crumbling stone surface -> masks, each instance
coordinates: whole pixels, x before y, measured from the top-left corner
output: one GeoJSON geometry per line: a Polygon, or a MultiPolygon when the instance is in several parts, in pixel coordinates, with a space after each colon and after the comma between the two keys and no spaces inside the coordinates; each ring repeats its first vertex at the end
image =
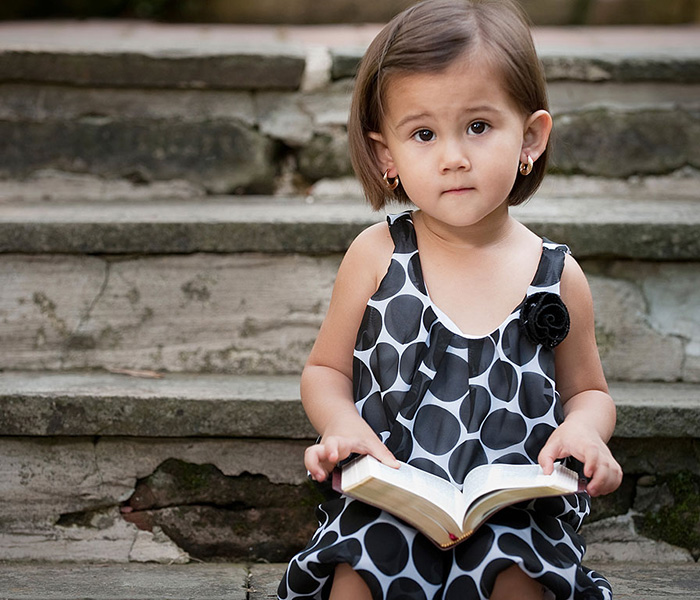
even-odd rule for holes
{"type": "Polygon", "coordinates": [[[306,543],[316,527],[312,508],[322,500],[322,496],[309,482],[301,485],[273,484],[266,476],[243,473],[234,477],[226,476],[212,464],[198,465],[170,458],[160,465],[153,474],[139,481],[134,493],[122,508],[124,519],[145,530],[162,529],[170,538],[191,555],[200,559],[253,560],[286,561],[306,543]]]}

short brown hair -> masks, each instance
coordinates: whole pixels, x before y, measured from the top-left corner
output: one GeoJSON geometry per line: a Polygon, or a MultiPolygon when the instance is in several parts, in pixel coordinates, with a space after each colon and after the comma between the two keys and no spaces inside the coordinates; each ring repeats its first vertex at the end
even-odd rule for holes
{"type": "MultiPolygon", "coordinates": [[[[370,44],[358,68],[348,123],[348,133],[352,165],[369,202],[377,210],[383,208],[387,201],[411,202],[400,184],[392,193],[386,186],[377,172],[377,162],[368,134],[381,131],[382,102],[391,75],[425,71],[441,71],[466,52],[479,48],[487,51],[494,65],[499,68],[507,92],[524,114],[531,114],[541,109],[548,110],[548,106],[545,77],[532,40],[528,20],[521,8],[511,0],[426,0],[407,9],[392,19],[370,44]]],[[[516,205],[526,201],[537,189],[545,175],[548,147],[535,163],[532,173],[525,177],[519,173],[508,197],[509,205],[516,205]]]]}

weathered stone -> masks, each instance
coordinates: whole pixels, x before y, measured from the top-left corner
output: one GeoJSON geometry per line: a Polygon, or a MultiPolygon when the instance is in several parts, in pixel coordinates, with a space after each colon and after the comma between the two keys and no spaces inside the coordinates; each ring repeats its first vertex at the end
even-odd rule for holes
{"type": "Polygon", "coordinates": [[[266,560],[279,562],[286,561],[307,544],[317,526],[311,507],[294,507],[233,510],[200,505],[196,506],[183,506],[147,511],[154,524],[158,524],[171,539],[195,558],[244,561],[266,560]]]}
{"type": "Polygon", "coordinates": [[[3,501],[0,507],[0,524],[4,533],[29,534],[33,532],[45,535],[65,515],[83,514],[109,507],[119,506],[131,496],[138,480],[154,472],[158,465],[171,458],[197,464],[213,464],[226,475],[237,476],[245,473],[265,475],[272,483],[299,485],[307,481],[303,465],[303,452],[308,442],[251,441],[227,439],[198,440],[194,438],[173,438],[169,440],[149,440],[141,438],[104,438],[95,444],[89,438],[40,438],[0,437],[0,467],[2,474],[0,485],[3,501]]]}
{"type": "MultiPolygon", "coordinates": [[[[622,51],[596,53],[588,48],[583,52],[570,49],[568,54],[558,47],[541,46],[538,50],[548,83],[560,81],[605,82],[609,81],[628,82],[651,81],[657,82],[694,83],[700,82],[700,57],[691,52],[686,54],[679,53],[669,54],[659,52],[636,55],[622,51]]],[[[331,73],[333,79],[354,77],[358,65],[365,51],[364,47],[332,48],[331,55],[333,60],[331,73]]]]}
{"type": "Polygon", "coordinates": [[[145,202],[116,201],[99,204],[88,201],[49,204],[7,203],[0,212],[0,252],[90,254],[188,254],[198,252],[229,253],[255,252],[299,254],[325,254],[345,251],[353,239],[366,227],[384,218],[384,213],[375,213],[360,201],[327,202],[297,197],[279,198],[257,196],[244,198],[236,197],[198,198],[194,201],[174,200],[145,202]]]}
{"type": "MultiPolygon", "coordinates": [[[[3,501],[0,505],[0,527],[4,533],[16,531],[22,532],[43,531],[57,521],[60,514],[76,511],[88,507],[98,507],[108,505],[111,499],[115,504],[113,495],[106,488],[95,460],[95,446],[90,440],[77,438],[59,441],[50,439],[8,438],[0,438],[0,491],[3,501]]],[[[117,490],[117,497],[121,492],[122,488],[117,490]]]]}
{"type": "Polygon", "coordinates": [[[310,443],[306,440],[266,440],[223,438],[208,439],[186,438],[157,439],[139,438],[103,438],[96,444],[96,454],[104,486],[113,486],[120,491],[118,497],[115,493],[109,498],[117,498],[119,503],[126,501],[134,491],[137,480],[152,474],[158,466],[170,458],[196,464],[213,464],[227,476],[238,476],[244,473],[263,475],[275,484],[303,485],[308,481],[303,459],[305,449],[310,443]]]}
{"type": "Polygon", "coordinates": [[[3,101],[0,105],[0,119],[9,121],[30,122],[110,119],[118,121],[143,120],[171,120],[201,123],[205,122],[236,121],[252,127],[257,124],[253,91],[198,90],[170,90],[81,88],[57,85],[47,86],[28,84],[3,84],[3,101]]]}
{"type": "Polygon", "coordinates": [[[129,562],[154,562],[166,564],[184,564],[189,562],[190,556],[180,548],[158,527],[154,527],[154,531],[145,531],[139,530],[137,533],[129,554],[129,562]]]}
{"type": "Polygon", "coordinates": [[[191,201],[196,198],[204,199],[206,192],[203,186],[181,179],[170,179],[166,181],[136,182],[127,178],[104,178],[93,175],[73,173],[52,169],[38,170],[23,180],[0,180],[0,198],[8,202],[17,201],[22,203],[43,202],[60,202],[80,200],[95,203],[118,201],[128,197],[129,202],[143,201],[187,199],[191,201]]]}
{"type": "Polygon", "coordinates": [[[624,438],[696,438],[700,429],[700,386],[693,384],[672,383],[668,384],[649,382],[633,384],[628,382],[612,381],[610,385],[610,392],[617,405],[617,419],[615,435],[624,438]]]}
{"type": "Polygon", "coordinates": [[[50,168],[109,177],[127,177],[147,181],[174,178],[186,178],[215,193],[241,192],[272,193],[275,170],[273,159],[274,144],[267,138],[246,125],[232,121],[212,121],[196,123],[148,120],[120,121],[97,117],[79,121],[21,122],[0,122],[0,135],[6,142],[0,151],[0,176],[21,177],[38,170],[50,168]]]}
{"type": "MultiPolygon", "coordinates": [[[[124,521],[116,508],[94,512],[85,524],[58,525],[54,527],[37,528],[28,523],[22,528],[16,527],[12,530],[3,529],[0,533],[0,560],[31,561],[42,560],[78,561],[141,562],[182,563],[188,562],[189,557],[158,529],[155,533],[139,531],[135,526],[124,521]]],[[[16,507],[20,512],[22,507],[16,507]]]]}
{"type": "Polygon", "coordinates": [[[700,364],[700,319],[697,314],[700,303],[700,271],[690,264],[637,265],[636,270],[639,274],[644,295],[648,303],[649,319],[654,328],[665,334],[675,336],[685,342],[685,360],[681,377],[687,381],[700,381],[700,374],[694,366],[700,364]]]}
{"type": "Polygon", "coordinates": [[[646,512],[656,513],[665,508],[673,506],[674,502],[674,498],[669,489],[666,482],[660,485],[651,487],[638,485],[634,499],[634,508],[635,512],[647,513],[646,512]]]}
{"type": "Polygon", "coordinates": [[[28,368],[62,369],[95,367],[241,373],[300,373],[322,320],[338,262],[336,257],[319,259],[301,256],[221,255],[192,255],[102,261],[88,257],[3,257],[0,317],[5,334],[0,363],[6,369],[28,368]]]}
{"type": "Polygon", "coordinates": [[[573,114],[561,115],[555,118],[555,134],[553,138],[553,165],[560,172],[613,177],[626,177],[642,174],[661,174],[668,173],[687,165],[697,167],[700,163],[694,151],[694,141],[700,133],[700,122],[684,111],[665,111],[653,110],[634,112],[603,110],[592,110],[573,114]]]}
{"type": "Polygon", "coordinates": [[[613,437],[610,442],[610,448],[617,461],[621,464],[626,476],[655,474],[656,476],[686,471],[700,475],[700,440],[696,438],[675,439],[671,438],[654,438],[634,439],[613,437]]]}
{"type": "Polygon", "coordinates": [[[202,505],[244,509],[251,508],[290,507],[298,505],[314,506],[321,498],[312,490],[310,485],[272,484],[265,475],[245,473],[235,476],[227,476],[213,464],[195,464],[171,458],[164,462],[151,474],[137,483],[134,493],[127,502],[127,506],[136,511],[165,508],[184,505],[202,505]]]}
{"type": "Polygon", "coordinates": [[[676,337],[657,332],[650,323],[645,299],[639,286],[620,278],[613,279],[596,275],[589,275],[589,280],[594,299],[596,319],[596,332],[599,351],[608,379],[628,381],[653,380],[672,381],[681,379],[684,356],[684,343],[676,337]]]}
{"type": "Polygon", "coordinates": [[[324,134],[316,134],[312,140],[298,152],[298,162],[299,172],[310,182],[329,177],[340,177],[352,174],[352,168],[349,157],[347,135],[346,131],[334,131],[324,134]]]}
{"type": "Polygon", "coordinates": [[[582,533],[587,543],[586,561],[603,562],[613,560],[634,562],[657,563],[689,563],[694,562],[693,558],[687,550],[662,542],[652,540],[639,534],[635,529],[632,515],[627,515],[605,519],[583,526],[582,533]]]}
{"type": "Polygon", "coordinates": [[[631,477],[625,476],[619,488],[610,494],[593,498],[591,502],[591,512],[585,523],[591,523],[599,520],[626,514],[629,512],[635,499],[635,478],[631,477]]]}
{"type": "Polygon", "coordinates": [[[300,401],[298,375],[266,377],[233,375],[171,374],[158,379],[105,373],[27,372],[0,372],[0,436],[80,436],[203,437],[238,437],[292,439],[315,439],[315,433],[309,423],[300,401]]]}
{"type": "Polygon", "coordinates": [[[341,82],[329,86],[325,89],[306,94],[300,97],[300,104],[305,112],[312,116],[317,131],[323,133],[326,128],[333,128],[344,129],[346,125],[350,108],[352,90],[351,86],[345,85],[341,82]]]}
{"type": "Polygon", "coordinates": [[[615,81],[601,82],[582,82],[566,80],[556,80],[548,83],[547,89],[551,112],[554,116],[599,108],[626,110],[674,110],[681,108],[689,112],[698,107],[700,95],[700,85],[696,84],[667,83],[652,81],[629,82],[623,83],[615,81]]]}
{"type": "MultiPolygon", "coordinates": [[[[352,240],[365,228],[385,219],[385,211],[373,212],[362,198],[357,182],[348,178],[334,181],[333,190],[328,179],[311,189],[311,196],[249,197],[177,198],[135,202],[123,199],[100,203],[88,199],[53,203],[5,202],[0,213],[0,252],[38,253],[155,254],[208,252],[221,253],[252,252],[322,254],[345,252],[352,240]]],[[[539,235],[567,243],[577,258],[618,258],[658,261],[700,261],[700,213],[694,193],[697,177],[666,177],[654,184],[646,181],[622,185],[595,183],[582,184],[580,177],[552,179],[546,190],[531,201],[513,209],[513,215],[539,235]]],[[[407,207],[390,204],[386,212],[399,212],[407,207]]]]}
{"type": "MultiPolygon", "coordinates": [[[[190,465],[190,471],[199,472],[216,469],[220,472],[219,481],[240,477],[259,483],[257,492],[276,491],[271,502],[279,505],[255,510],[273,510],[259,519],[269,519],[266,531],[270,533],[273,521],[282,522],[287,502],[291,502],[290,515],[285,519],[302,518],[312,522],[313,505],[303,464],[303,452],[308,442],[295,442],[222,439],[200,440],[193,438],[162,440],[135,438],[103,438],[96,442],[91,438],[50,438],[2,437],[0,441],[0,492],[4,500],[0,507],[0,559],[47,559],[59,555],[64,560],[178,560],[186,556],[158,531],[158,522],[148,521],[153,535],[140,535],[137,528],[125,522],[118,510],[132,495],[138,480],[154,473],[159,465],[169,460],[190,465]]],[[[252,490],[238,488],[240,504],[259,500],[252,490]]],[[[289,542],[282,534],[278,543],[270,535],[261,547],[281,547],[289,542]]],[[[251,507],[246,518],[256,514],[251,507]]],[[[133,522],[143,524],[143,519],[133,518],[133,522]]],[[[221,507],[224,512],[233,506],[221,507]]]]}
{"type": "Polygon", "coordinates": [[[635,502],[635,523],[640,532],[654,539],[661,540],[688,549],[696,559],[700,556],[700,475],[685,471],[679,471],[659,477],[659,486],[638,496],[635,502]]]}
{"type": "Polygon", "coordinates": [[[331,69],[331,76],[333,80],[337,80],[345,78],[354,78],[360,61],[364,54],[366,48],[362,47],[357,47],[353,48],[335,48],[331,49],[332,66],[331,69]]]}
{"type": "Polygon", "coordinates": [[[62,563],[59,555],[45,561],[0,563],[0,584],[6,597],[12,600],[72,600],[78,598],[89,598],[93,600],[148,600],[156,597],[160,600],[249,600],[248,570],[244,564],[225,564],[204,563],[147,565],[143,564],[111,564],[92,561],[72,564],[62,563]]]}
{"type": "Polygon", "coordinates": [[[139,481],[123,515],[126,520],[144,529],[156,531],[161,528],[181,547],[197,558],[287,560],[307,542],[316,527],[312,509],[323,499],[311,485],[272,484],[265,476],[245,473],[234,477],[226,476],[213,465],[198,465],[169,458],[151,475],[139,481]]]}
{"type": "Polygon", "coordinates": [[[559,80],[600,81],[616,80],[621,82],[650,81],[685,83],[697,83],[700,79],[700,61],[697,56],[665,56],[660,53],[655,55],[637,56],[620,54],[596,55],[589,51],[588,55],[569,56],[545,51],[540,53],[546,76],[548,82],[559,80]]]}
{"type": "Polygon", "coordinates": [[[276,596],[277,590],[287,565],[285,564],[257,564],[251,565],[250,572],[250,587],[251,591],[249,600],[267,600],[276,596]]]}
{"type": "Polygon", "coordinates": [[[269,89],[299,89],[305,64],[304,54],[298,49],[287,45],[275,47],[262,45],[257,47],[226,48],[217,52],[208,51],[163,49],[152,53],[102,51],[84,52],[1,49],[0,54],[0,80],[15,82],[67,83],[72,85],[95,86],[157,88],[269,89]]]}
{"type": "Polygon", "coordinates": [[[257,116],[261,133],[279,140],[292,147],[300,147],[307,143],[314,137],[314,123],[312,115],[302,108],[301,98],[298,94],[284,93],[265,93],[256,96],[257,116]]]}

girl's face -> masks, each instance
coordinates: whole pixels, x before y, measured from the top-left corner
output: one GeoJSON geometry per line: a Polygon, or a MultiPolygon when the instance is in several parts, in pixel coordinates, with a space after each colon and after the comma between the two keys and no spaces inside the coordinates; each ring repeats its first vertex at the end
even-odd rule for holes
{"type": "Polygon", "coordinates": [[[508,205],[507,198],[513,186],[520,162],[527,162],[527,154],[536,160],[544,150],[551,127],[551,117],[544,110],[526,116],[504,90],[500,77],[478,51],[458,58],[442,72],[395,75],[389,80],[384,100],[385,116],[381,132],[370,133],[381,173],[388,169],[390,178],[398,175],[406,193],[413,203],[431,218],[455,227],[476,225],[486,219],[507,213],[508,205]]]}

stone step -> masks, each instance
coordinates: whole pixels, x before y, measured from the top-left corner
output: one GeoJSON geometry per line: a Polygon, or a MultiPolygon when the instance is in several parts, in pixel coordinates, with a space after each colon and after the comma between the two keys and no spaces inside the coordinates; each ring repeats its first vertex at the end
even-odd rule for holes
{"type": "MultiPolygon", "coordinates": [[[[0,563],[0,592],[5,600],[78,600],[85,598],[100,600],[264,600],[275,597],[276,588],[286,567],[285,564],[258,564],[248,565],[237,563],[173,565],[138,565],[118,566],[98,564],[89,565],[62,565],[47,563],[0,563]]],[[[665,600],[669,598],[694,599],[700,582],[700,568],[696,565],[672,565],[642,564],[621,562],[612,564],[595,564],[591,566],[608,577],[618,600],[665,600]]]]}
{"type": "MultiPolygon", "coordinates": [[[[0,349],[0,368],[48,370],[104,368],[148,369],[175,372],[244,373],[299,373],[321,324],[342,252],[363,227],[382,219],[353,194],[349,197],[207,198],[188,200],[32,203],[7,201],[0,212],[0,283],[4,292],[0,299],[0,311],[6,343],[0,349]]],[[[587,180],[577,196],[578,179],[555,178],[551,188],[513,213],[543,236],[569,243],[589,276],[596,304],[599,345],[608,377],[620,380],[700,381],[700,333],[696,311],[700,303],[698,212],[696,198],[677,196],[650,198],[655,187],[641,186],[637,199],[630,195],[633,184],[625,184],[626,194],[604,196],[587,180]]]]}
{"type": "MultiPolygon", "coordinates": [[[[233,563],[172,565],[116,565],[94,564],[64,565],[48,563],[0,563],[0,593],[5,600],[78,600],[85,598],[100,600],[263,600],[273,598],[286,564],[247,564],[233,563]]],[[[606,576],[612,584],[616,600],[665,600],[669,598],[694,599],[700,586],[700,567],[696,564],[680,565],[621,563],[597,563],[589,565],[606,576]]]]}
{"type": "MultiPolygon", "coordinates": [[[[0,179],[26,180],[47,169],[125,182],[160,184],[178,180],[208,194],[271,193],[292,189],[301,191],[321,179],[345,176],[351,172],[345,131],[352,79],[358,59],[378,27],[297,28],[166,26],[121,23],[105,24],[76,23],[72,29],[45,23],[17,25],[0,23],[0,85],[4,99],[0,111],[0,136],[11,142],[0,147],[0,179]]],[[[661,175],[698,167],[700,60],[697,27],[630,30],[595,28],[590,30],[542,29],[535,32],[547,73],[556,133],[553,139],[553,170],[561,173],[623,178],[641,175],[661,175]]]]}
{"type": "MultiPolygon", "coordinates": [[[[158,380],[147,374],[2,372],[0,380],[0,561],[45,560],[182,563],[191,560],[285,561],[308,540],[314,528],[313,507],[321,497],[306,481],[302,452],[316,437],[305,418],[298,396],[298,377],[251,377],[203,375],[167,375],[158,380]]],[[[618,559],[692,562],[691,552],[698,551],[698,540],[685,530],[694,481],[700,484],[696,450],[700,419],[700,386],[684,384],[633,384],[615,381],[610,390],[618,405],[618,425],[611,446],[626,475],[622,486],[614,495],[596,500],[587,533],[590,557],[601,562],[618,559]],[[680,513],[669,512],[669,526],[660,532],[645,519],[677,505],[680,513]]]]}
{"type": "MultiPolygon", "coordinates": [[[[368,226],[384,218],[384,212],[374,213],[358,196],[328,200],[305,197],[229,197],[177,199],[135,202],[127,200],[96,203],[89,200],[56,203],[28,202],[4,202],[0,214],[0,253],[43,254],[137,254],[142,255],[208,253],[240,253],[247,252],[321,254],[345,251],[355,236],[368,226]]],[[[578,258],[614,257],[623,259],[672,261],[700,259],[700,203],[696,197],[674,198],[672,190],[667,190],[668,197],[634,196],[631,188],[625,197],[576,197],[575,190],[567,197],[545,192],[512,212],[518,219],[540,235],[553,239],[565,239],[578,258]]],[[[567,178],[556,178],[558,188],[566,186],[567,178]]],[[[392,213],[404,209],[394,206],[392,213]]]]}
{"type": "MultiPolygon", "coordinates": [[[[0,436],[76,437],[81,436],[173,438],[190,437],[218,437],[313,440],[315,433],[306,418],[299,397],[298,376],[253,376],[186,374],[168,374],[158,378],[146,373],[125,374],[102,372],[40,372],[0,371],[0,436]]],[[[700,429],[700,384],[611,382],[611,391],[618,409],[616,438],[696,438],[700,429]]]]}
{"type": "MultiPolygon", "coordinates": [[[[169,24],[132,21],[95,21],[33,21],[0,23],[0,81],[61,83],[99,87],[253,89],[301,89],[309,54],[324,47],[331,55],[330,71],[335,79],[353,76],[356,65],[364,50],[381,28],[380,24],[312,26],[277,26],[169,24]],[[213,67],[203,71],[202,66],[213,67]]],[[[655,27],[597,27],[575,28],[535,27],[533,37],[550,79],[577,79],[587,81],[616,80],[700,82],[700,44],[697,36],[700,25],[655,27]]]]}

